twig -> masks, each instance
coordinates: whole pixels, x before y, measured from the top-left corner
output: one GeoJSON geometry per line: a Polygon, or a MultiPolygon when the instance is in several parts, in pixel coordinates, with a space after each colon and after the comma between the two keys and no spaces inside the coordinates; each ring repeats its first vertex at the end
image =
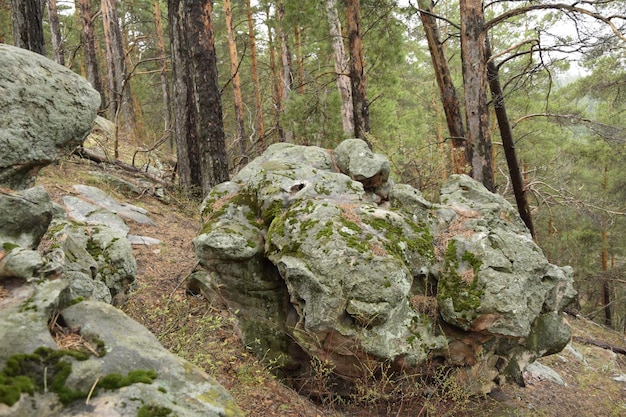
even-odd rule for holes
{"type": "Polygon", "coordinates": [[[98,376],[92,386],[88,394],[86,399],[85,404],[88,405],[91,397],[99,381],[100,377],[98,376]]]}

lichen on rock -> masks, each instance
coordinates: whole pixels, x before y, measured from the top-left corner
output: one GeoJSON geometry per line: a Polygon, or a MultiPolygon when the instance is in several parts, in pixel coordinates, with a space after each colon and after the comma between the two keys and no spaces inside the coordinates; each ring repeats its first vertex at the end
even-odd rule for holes
{"type": "Polygon", "coordinates": [[[366,370],[360,365],[368,361],[391,363],[395,367],[419,367],[435,357],[445,356],[448,364],[467,368],[466,376],[488,368],[491,379],[507,373],[506,369],[523,369],[524,362],[560,350],[568,334],[560,311],[574,296],[570,270],[549,264],[510,204],[465,175],[452,176],[442,188],[440,204],[427,202],[418,190],[404,184],[396,184],[389,178],[389,163],[385,156],[373,153],[362,140],[350,139],[331,150],[282,143],[271,146],[229,182],[216,186],[203,202],[203,230],[193,242],[202,269],[189,280],[189,286],[236,312],[245,343],[257,345],[256,351],[265,357],[280,358],[286,373],[299,375],[309,370],[311,360],[327,363],[344,381],[359,378],[366,370]],[[555,335],[545,343],[537,342],[547,329],[555,335]],[[511,337],[517,337],[517,347],[510,346],[511,337]]]}

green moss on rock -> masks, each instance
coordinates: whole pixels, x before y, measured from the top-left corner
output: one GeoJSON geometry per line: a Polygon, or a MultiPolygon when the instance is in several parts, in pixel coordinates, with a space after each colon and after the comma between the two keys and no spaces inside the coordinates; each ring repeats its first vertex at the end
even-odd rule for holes
{"type": "Polygon", "coordinates": [[[161,406],[153,405],[144,405],[139,408],[137,413],[137,417],[167,417],[172,416],[172,411],[170,408],[161,406]]]}

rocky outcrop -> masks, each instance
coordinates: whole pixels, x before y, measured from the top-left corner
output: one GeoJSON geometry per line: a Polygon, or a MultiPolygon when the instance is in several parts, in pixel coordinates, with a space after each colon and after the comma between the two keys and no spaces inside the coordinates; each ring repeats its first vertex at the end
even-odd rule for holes
{"type": "Polygon", "coordinates": [[[43,187],[26,188],[38,169],[81,143],[94,119],[99,97],[80,77],[36,54],[0,44],[0,219],[0,416],[41,417],[98,415],[103,416],[241,416],[241,412],[225,389],[198,368],[165,350],[150,332],[109,304],[123,297],[132,289],[137,269],[124,219],[145,224],[153,224],[146,212],[135,206],[119,203],[94,187],[76,186],[75,190],[84,198],[66,195],[65,208],[53,203],[43,187]]]}
{"type": "Polygon", "coordinates": [[[72,300],[68,282],[62,279],[43,281],[35,285],[21,286],[13,290],[11,296],[0,303],[0,415],[29,417],[98,415],[102,416],[175,415],[182,417],[205,416],[242,416],[241,412],[228,393],[212,378],[188,362],[164,349],[149,331],[112,306],[102,302],[72,300]]]}
{"type": "Polygon", "coordinates": [[[393,369],[422,366],[435,358],[445,357],[446,363],[462,368],[461,377],[473,383],[475,391],[488,391],[495,380],[520,379],[523,368],[538,357],[560,351],[569,339],[569,327],[563,322],[561,310],[575,296],[570,270],[549,264],[508,201],[487,191],[482,185],[465,176],[452,176],[442,188],[440,204],[428,203],[418,191],[407,185],[394,185],[389,178],[389,163],[384,156],[372,153],[364,142],[355,139],[342,142],[334,151],[286,144],[274,144],[230,181],[216,186],[202,203],[203,230],[193,243],[202,268],[189,279],[189,289],[202,292],[214,302],[237,311],[245,342],[260,355],[278,361],[287,373],[306,373],[311,359],[326,363],[343,382],[353,380],[366,371],[361,364],[387,361],[393,369]]]}
{"type": "Polygon", "coordinates": [[[100,103],[100,96],[84,78],[42,56],[29,51],[0,43],[0,116],[0,154],[2,158],[0,169],[0,186],[16,189],[23,189],[31,186],[37,171],[79,145],[90,131],[100,103]]]}

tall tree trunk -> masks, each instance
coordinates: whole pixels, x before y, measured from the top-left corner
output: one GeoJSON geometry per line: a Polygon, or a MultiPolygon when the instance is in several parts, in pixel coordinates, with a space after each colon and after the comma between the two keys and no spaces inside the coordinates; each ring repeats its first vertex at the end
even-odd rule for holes
{"type": "Polygon", "coordinates": [[[460,0],[461,32],[461,52],[465,99],[465,107],[468,145],[472,170],[471,174],[474,179],[480,182],[490,191],[495,191],[492,157],[492,148],[489,129],[489,116],[487,94],[487,82],[485,41],[484,20],[482,0],[460,0]]]}
{"type": "Polygon", "coordinates": [[[196,128],[202,175],[202,195],[208,194],[212,187],[229,179],[228,163],[223,122],[223,114],[218,80],[217,63],[214,42],[212,19],[212,0],[199,0],[187,2],[188,24],[191,58],[196,106],[198,112],[196,119],[196,128]]]}
{"type": "Polygon", "coordinates": [[[164,42],[164,37],[162,23],[162,15],[160,7],[160,0],[155,0],[154,4],[155,20],[155,28],[158,54],[160,69],[160,75],[162,92],[164,115],[164,133],[171,152],[173,153],[174,145],[172,131],[170,96],[170,90],[167,69],[167,59],[164,42]]]}
{"type": "Polygon", "coordinates": [[[281,77],[278,73],[274,43],[272,35],[272,28],[270,22],[270,6],[268,5],[266,9],[266,19],[268,34],[268,46],[270,58],[270,68],[272,76],[274,89],[274,106],[275,122],[277,134],[277,138],[279,142],[285,142],[285,137],[281,121],[281,109],[283,109],[283,91],[281,83],[281,77]]]}
{"type": "Polygon", "coordinates": [[[173,98],[172,102],[173,116],[173,131],[177,147],[177,171],[180,185],[187,192],[197,197],[201,197],[202,178],[196,128],[196,109],[193,83],[191,77],[191,60],[188,43],[184,0],[168,0],[168,11],[173,79],[173,98]]]}
{"type": "Polygon", "coordinates": [[[349,63],[353,108],[354,132],[355,137],[365,140],[371,148],[371,144],[367,137],[370,131],[369,116],[369,111],[366,93],[366,84],[364,56],[364,51],[362,41],[362,35],[360,13],[360,4],[359,0],[345,0],[346,8],[346,26],[349,42],[349,52],[350,58],[349,63]]]}
{"type": "Polygon", "coordinates": [[[302,46],[301,42],[302,30],[299,25],[296,24],[294,28],[294,39],[296,51],[297,80],[297,88],[298,94],[302,95],[305,91],[304,78],[304,61],[302,53],[302,46]]]}
{"type": "MultiPolygon", "coordinates": [[[[124,135],[128,136],[133,127],[135,121],[130,90],[127,77],[124,48],[115,0],[101,0],[101,5],[105,38],[108,73],[109,99],[109,117],[116,122],[116,128],[122,126],[124,135]]],[[[118,158],[118,146],[116,145],[115,153],[118,158]]],[[[116,144],[119,136],[116,133],[116,144]]]]}
{"type": "MultiPolygon", "coordinates": [[[[526,193],[526,189],[525,184],[516,154],[515,143],[512,130],[506,110],[504,99],[504,93],[501,86],[499,76],[499,69],[493,60],[487,59],[488,80],[491,91],[494,108],[497,119],[511,181],[513,188],[517,206],[520,216],[529,230],[534,240],[536,237],[531,214],[526,193]]],[[[491,57],[491,50],[487,39],[486,49],[487,53],[487,57],[491,57]]]]}
{"type": "Polygon", "coordinates": [[[63,41],[60,28],[60,23],[57,9],[56,0],[47,0],[48,11],[49,17],[49,22],[51,33],[51,42],[53,50],[54,61],[61,65],[65,66],[64,52],[64,48],[63,41]]]}
{"type": "Polygon", "coordinates": [[[13,38],[15,47],[16,46],[45,56],[43,25],[43,4],[41,0],[11,0],[11,16],[13,28],[13,38]]]}
{"type": "Polygon", "coordinates": [[[607,232],[605,228],[602,231],[602,270],[603,274],[602,281],[602,300],[604,315],[604,324],[610,328],[612,324],[612,318],[610,305],[611,301],[609,279],[607,275],[608,267],[608,255],[607,232]]]}
{"type": "Polygon", "coordinates": [[[101,97],[100,110],[104,110],[106,106],[106,97],[99,73],[93,24],[89,0],[76,0],[77,5],[80,12],[82,32],[82,42],[84,53],[84,57],[86,69],[86,77],[94,89],[99,92],[101,97]]]}
{"type": "Polygon", "coordinates": [[[235,140],[239,145],[241,156],[241,161],[243,161],[247,152],[246,140],[245,135],[244,112],[240,78],[239,71],[239,64],[236,41],[232,23],[232,11],[231,0],[224,0],[223,4],[225,15],[230,60],[231,62],[231,73],[234,98],[236,125],[236,136],[235,140]]]}
{"type": "Polygon", "coordinates": [[[461,108],[456,89],[454,85],[439,32],[436,20],[432,13],[434,5],[433,0],[419,0],[420,16],[425,33],[430,53],[432,63],[445,115],[451,142],[451,171],[456,174],[467,173],[471,157],[468,153],[469,149],[466,145],[466,140],[461,108]]]}
{"type": "Polygon", "coordinates": [[[338,16],[337,7],[337,0],[326,0],[326,8],[334,60],[334,66],[337,77],[336,81],[338,90],[341,100],[341,114],[343,130],[346,135],[354,135],[355,130],[354,125],[354,120],[351,83],[349,73],[349,65],[346,57],[341,27],[341,23],[338,16]]]}
{"type": "MultiPolygon", "coordinates": [[[[602,298],[604,314],[604,321],[606,326],[610,327],[612,326],[611,303],[611,299],[609,277],[607,276],[608,266],[608,247],[606,226],[603,224],[602,237],[602,257],[601,255],[603,276],[602,289],[602,298]]],[[[606,195],[608,189],[608,165],[605,163],[602,187],[606,195]]]]}
{"type": "MultiPolygon", "coordinates": [[[[277,36],[280,41],[281,52],[282,72],[280,77],[282,90],[282,97],[280,111],[281,115],[284,114],[286,104],[293,89],[293,70],[291,53],[288,42],[288,33],[283,26],[284,26],[284,2],[280,2],[276,5],[277,9],[277,23],[278,31],[277,36]]],[[[291,142],[293,138],[293,132],[287,128],[284,131],[284,141],[291,142]]]]}
{"type": "Polygon", "coordinates": [[[265,150],[265,145],[264,140],[265,130],[263,116],[261,96],[260,85],[258,73],[258,67],[256,47],[254,25],[250,0],[246,0],[249,42],[251,62],[252,79],[254,88],[256,111],[256,124],[259,131],[258,135],[260,143],[258,144],[261,151],[265,150]]]}

